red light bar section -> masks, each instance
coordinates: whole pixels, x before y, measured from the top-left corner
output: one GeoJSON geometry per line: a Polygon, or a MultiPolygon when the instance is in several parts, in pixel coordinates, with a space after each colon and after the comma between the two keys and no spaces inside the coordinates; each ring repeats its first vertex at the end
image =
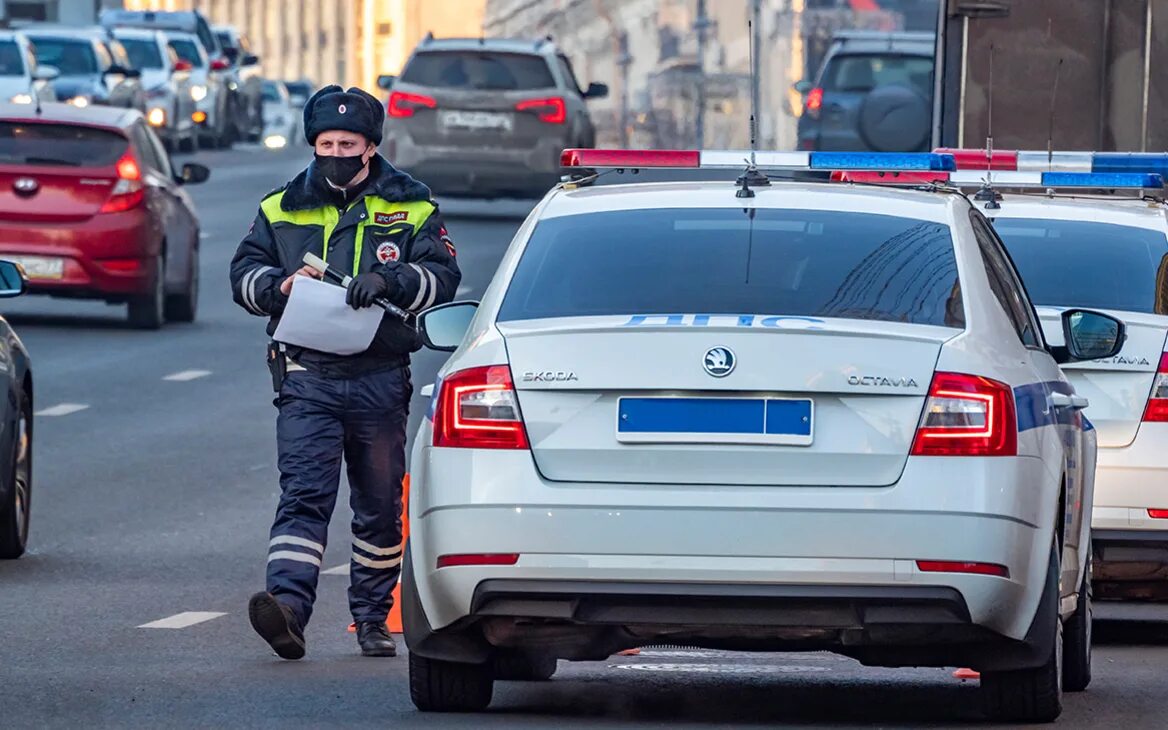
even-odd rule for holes
{"type": "Polygon", "coordinates": [[[565,149],[561,156],[561,166],[567,168],[581,167],[588,168],[700,168],[700,152],[696,150],[616,150],[594,149],[565,149]]]}
{"type": "Polygon", "coordinates": [[[831,182],[848,182],[870,184],[928,184],[940,181],[949,181],[949,174],[944,172],[912,172],[890,171],[834,171],[831,175],[831,182]]]}
{"type": "Polygon", "coordinates": [[[505,566],[516,565],[520,554],[452,554],[439,556],[437,560],[437,568],[464,566],[483,566],[492,565],[505,566]]]}
{"type": "Polygon", "coordinates": [[[1009,578],[1009,570],[1004,566],[995,564],[972,562],[948,561],[935,561],[917,560],[917,566],[920,571],[925,572],[964,573],[970,574],[987,575],[1009,578]]]}
{"type": "Polygon", "coordinates": [[[953,155],[958,170],[993,170],[1014,171],[1018,170],[1018,151],[1001,151],[995,150],[987,157],[986,149],[969,149],[939,148],[933,151],[939,154],[949,154],[953,155]]]}

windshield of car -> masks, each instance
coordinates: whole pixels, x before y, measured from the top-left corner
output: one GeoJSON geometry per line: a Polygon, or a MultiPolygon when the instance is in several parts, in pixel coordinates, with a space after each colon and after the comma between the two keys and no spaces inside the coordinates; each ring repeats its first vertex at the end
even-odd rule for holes
{"type": "Polygon", "coordinates": [[[433,51],[416,54],[406,67],[401,77],[401,81],[430,87],[497,91],[525,90],[555,87],[555,82],[545,58],[537,55],[463,51],[433,51]]]}
{"type": "Polygon", "coordinates": [[[122,38],[121,43],[129,57],[132,67],[139,69],[161,69],[165,68],[160,50],[157,43],[151,40],[143,39],[130,39],[122,38]]]}
{"type": "Polygon", "coordinates": [[[286,82],[286,88],[290,94],[299,96],[308,97],[313,93],[313,89],[308,83],[300,82],[286,82]]]}
{"type": "Polygon", "coordinates": [[[57,68],[62,76],[96,74],[98,70],[97,59],[91,43],[87,41],[45,37],[35,37],[33,41],[37,58],[39,63],[57,68]]]}
{"type": "Polygon", "coordinates": [[[1168,314],[1168,239],[1162,231],[1098,222],[1034,219],[998,218],[992,222],[1016,265],[1033,302],[1037,305],[1096,308],[1133,312],[1168,314]]]}
{"type": "Polygon", "coordinates": [[[25,76],[25,71],[21,51],[17,43],[10,41],[2,41],[0,44],[0,76],[8,77],[17,76],[25,76]]]}
{"type": "Polygon", "coordinates": [[[203,60],[196,41],[188,39],[171,39],[169,42],[170,47],[175,50],[181,60],[187,61],[195,68],[203,68],[203,60]]]}
{"type": "Polygon", "coordinates": [[[113,165],[127,149],[127,138],[111,131],[76,125],[0,122],[0,164],[20,164],[101,167],[113,165]]]}
{"type": "Polygon", "coordinates": [[[897,85],[909,87],[926,97],[932,96],[934,62],[932,57],[908,55],[874,54],[841,54],[832,58],[825,70],[821,84],[825,91],[866,93],[880,86],[897,85]]]}
{"type": "Polygon", "coordinates": [[[603,212],[546,219],[537,225],[514,275],[498,317],[502,321],[558,317],[678,313],[782,315],[847,318],[964,327],[963,303],[949,227],[944,224],[893,216],[836,211],[755,209],[752,216],[739,209],[694,209],[668,208],[603,212]]]}

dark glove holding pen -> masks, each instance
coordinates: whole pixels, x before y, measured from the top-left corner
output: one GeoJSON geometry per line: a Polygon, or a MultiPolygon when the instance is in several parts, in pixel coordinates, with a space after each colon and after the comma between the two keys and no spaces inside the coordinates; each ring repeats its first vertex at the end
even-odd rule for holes
{"type": "Polygon", "coordinates": [[[382,275],[374,272],[368,272],[359,275],[354,278],[348,287],[346,301],[352,308],[359,309],[372,306],[376,300],[385,296],[388,292],[388,283],[382,275]]]}

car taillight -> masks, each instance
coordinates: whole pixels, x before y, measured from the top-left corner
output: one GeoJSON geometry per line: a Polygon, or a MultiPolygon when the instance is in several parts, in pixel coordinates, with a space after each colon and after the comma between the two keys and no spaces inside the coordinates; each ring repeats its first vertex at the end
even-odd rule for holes
{"type": "Polygon", "coordinates": [[[509,367],[505,364],[467,369],[451,374],[443,379],[434,418],[434,432],[433,445],[437,447],[491,449],[528,449],[529,445],[509,367]]]}
{"type": "Polygon", "coordinates": [[[516,111],[539,111],[539,121],[551,124],[564,124],[567,118],[565,100],[561,97],[546,98],[527,100],[516,103],[516,111]]]}
{"type": "Polygon", "coordinates": [[[225,58],[221,57],[213,60],[210,64],[210,69],[214,71],[222,71],[230,69],[231,65],[230,61],[225,58]]]}
{"type": "Polygon", "coordinates": [[[1153,519],[1168,519],[1168,509],[1159,509],[1149,508],[1148,511],[1149,517],[1153,519]]]}
{"type": "Polygon", "coordinates": [[[810,90],[805,100],[805,105],[804,109],[805,113],[813,119],[818,119],[823,103],[824,89],[817,87],[810,90]]]}
{"type": "Polygon", "coordinates": [[[413,116],[415,112],[415,107],[436,108],[436,102],[433,98],[423,95],[394,91],[390,96],[387,105],[387,112],[390,117],[405,118],[413,116]]]}
{"type": "Polygon", "coordinates": [[[129,149],[116,163],[118,180],[109,197],[100,210],[101,213],[110,213],[126,211],[140,205],[146,196],[140,168],[129,149]]]}
{"type": "Polygon", "coordinates": [[[981,575],[990,575],[1005,578],[1009,578],[1009,571],[1007,567],[997,564],[974,562],[950,561],[916,560],[917,568],[922,572],[932,572],[963,573],[981,575]]]}
{"type": "Polygon", "coordinates": [[[508,554],[494,553],[492,554],[453,554],[438,556],[435,566],[439,569],[448,567],[501,565],[508,566],[517,564],[520,554],[508,554]]]}
{"type": "Polygon", "coordinates": [[[915,456],[1014,456],[1017,452],[1017,425],[1013,392],[1008,385],[980,376],[956,373],[939,372],[934,375],[925,407],[913,444],[911,454],[915,456]]]}
{"type": "Polygon", "coordinates": [[[1157,373],[1143,417],[1143,422],[1168,422],[1168,352],[1162,353],[1157,373]]]}

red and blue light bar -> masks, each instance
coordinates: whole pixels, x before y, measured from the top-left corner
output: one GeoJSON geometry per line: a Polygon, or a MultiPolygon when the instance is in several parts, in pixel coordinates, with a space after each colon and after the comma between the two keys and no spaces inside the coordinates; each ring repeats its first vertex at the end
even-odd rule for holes
{"type": "Polygon", "coordinates": [[[1029,172],[1106,173],[1130,173],[1134,172],[1168,174],[1168,153],[1146,153],[1071,151],[1021,151],[973,149],[939,148],[934,153],[954,155],[958,170],[987,170],[1029,172]]]}
{"type": "MultiPolygon", "coordinates": [[[[946,153],[782,152],[775,151],[753,152],[754,165],[759,169],[805,171],[862,170],[940,172],[958,170],[954,157],[946,153]]],[[[608,169],[642,169],[657,168],[680,169],[744,169],[753,158],[750,150],[624,150],[602,149],[565,149],[561,156],[561,167],[568,168],[608,169]]]]}
{"type": "Polygon", "coordinates": [[[941,183],[962,187],[980,187],[986,184],[998,187],[1011,188],[1065,189],[1069,188],[1092,189],[1160,189],[1164,188],[1164,176],[1157,172],[1079,172],[1053,171],[1039,172],[993,169],[987,170],[983,168],[937,173],[926,172],[849,170],[833,172],[831,179],[836,182],[847,182],[894,185],[923,185],[941,183]]]}

